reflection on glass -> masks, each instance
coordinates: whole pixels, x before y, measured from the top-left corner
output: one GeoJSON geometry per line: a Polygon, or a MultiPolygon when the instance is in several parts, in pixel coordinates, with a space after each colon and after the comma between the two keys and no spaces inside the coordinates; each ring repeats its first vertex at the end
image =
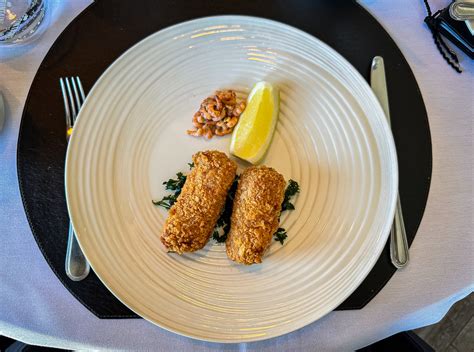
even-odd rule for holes
{"type": "Polygon", "coordinates": [[[0,0],[0,45],[8,45],[25,42],[34,38],[40,34],[39,30],[45,18],[47,7],[47,0],[0,0]]]}

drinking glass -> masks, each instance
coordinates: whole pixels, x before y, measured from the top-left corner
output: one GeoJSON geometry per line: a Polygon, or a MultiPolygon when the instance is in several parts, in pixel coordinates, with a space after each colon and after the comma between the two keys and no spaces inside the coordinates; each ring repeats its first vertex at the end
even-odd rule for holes
{"type": "Polygon", "coordinates": [[[10,45],[28,42],[39,36],[44,29],[46,20],[47,8],[47,0],[0,0],[0,46],[10,45]]]}

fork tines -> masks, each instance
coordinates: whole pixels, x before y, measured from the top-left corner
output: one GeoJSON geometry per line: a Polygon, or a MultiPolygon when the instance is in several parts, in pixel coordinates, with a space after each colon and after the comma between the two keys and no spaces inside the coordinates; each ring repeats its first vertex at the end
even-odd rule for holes
{"type": "Polygon", "coordinates": [[[60,78],[60,85],[63,97],[64,104],[65,110],[66,124],[68,129],[72,128],[75,122],[78,113],[85,99],[85,94],[80,80],[77,76],[75,77],[68,77],[60,78]]]}

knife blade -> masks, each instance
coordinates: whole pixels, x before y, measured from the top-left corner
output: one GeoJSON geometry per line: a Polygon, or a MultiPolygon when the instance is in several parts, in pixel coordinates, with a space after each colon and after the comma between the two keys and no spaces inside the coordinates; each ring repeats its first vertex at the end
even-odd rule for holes
{"type": "MultiPolygon", "coordinates": [[[[409,251],[400,199],[399,195],[397,195],[397,199],[395,213],[390,235],[390,252],[391,260],[394,266],[399,269],[404,267],[408,264],[409,258],[409,251]]],[[[388,95],[384,62],[383,57],[377,56],[372,59],[370,81],[371,87],[379,102],[383,110],[389,125],[391,124],[388,95]]]]}

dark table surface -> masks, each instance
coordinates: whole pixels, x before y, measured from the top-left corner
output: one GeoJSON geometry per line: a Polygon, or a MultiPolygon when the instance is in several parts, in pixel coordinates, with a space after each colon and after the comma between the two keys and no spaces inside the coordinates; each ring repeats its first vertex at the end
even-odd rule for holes
{"type": "MultiPolygon", "coordinates": [[[[93,273],[85,280],[79,283],[68,281],[63,269],[68,221],[64,194],[63,173],[66,145],[64,135],[63,107],[57,82],[59,77],[79,75],[88,90],[105,69],[125,50],[148,35],[162,28],[192,18],[222,14],[243,14],[270,18],[295,26],[316,36],[337,50],[368,80],[371,58],[379,54],[385,58],[393,128],[399,161],[400,183],[400,194],[405,212],[405,221],[409,242],[413,241],[422,217],[428,194],[431,174],[431,142],[425,107],[413,74],[399,49],[375,19],[356,3],[345,1],[294,1],[290,7],[286,1],[212,1],[202,0],[190,2],[178,1],[150,1],[144,0],[115,2],[111,0],[99,0],[75,19],[57,40],[42,63],[32,85],[24,111],[18,145],[18,170],[21,192],[27,215],[36,240],[49,264],[63,284],[85,305],[101,318],[135,317],[100,282],[93,273]]],[[[338,309],[359,309],[374,297],[396,271],[389,260],[388,244],[373,270],[361,285],[338,309]]]]}

